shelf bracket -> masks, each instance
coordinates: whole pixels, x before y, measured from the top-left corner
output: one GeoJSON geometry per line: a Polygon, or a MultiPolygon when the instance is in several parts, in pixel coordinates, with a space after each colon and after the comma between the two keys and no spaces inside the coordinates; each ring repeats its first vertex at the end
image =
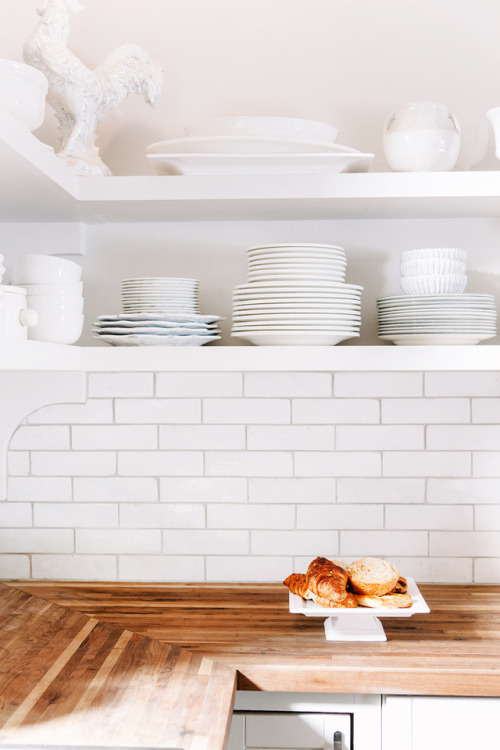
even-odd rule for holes
{"type": "Polygon", "coordinates": [[[11,439],[15,431],[22,421],[32,412],[44,406],[57,403],[84,403],[86,399],[86,375],[82,372],[0,371],[0,500],[5,500],[7,496],[7,455],[11,439]]]}

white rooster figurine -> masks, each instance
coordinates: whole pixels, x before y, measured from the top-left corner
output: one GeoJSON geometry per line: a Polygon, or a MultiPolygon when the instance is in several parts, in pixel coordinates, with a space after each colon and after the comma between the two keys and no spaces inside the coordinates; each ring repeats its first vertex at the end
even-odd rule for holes
{"type": "Polygon", "coordinates": [[[69,12],[76,13],[85,7],[77,0],[44,0],[37,10],[40,20],[32,34],[25,43],[23,52],[25,62],[40,70],[47,77],[49,84],[47,100],[54,110],[60,128],[58,157],[62,159],[77,173],[87,175],[111,175],[110,171],[99,156],[99,150],[95,145],[97,125],[107,113],[118,105],[132,93],[141,93],[148,104],[155,105],[163,83],[163,73],[159,65],[150,59],[141,47],[128,44],[119,47],[110,54],[101,65],[92,70],[83,64],[66,46],[69,29],[69,12]]]}

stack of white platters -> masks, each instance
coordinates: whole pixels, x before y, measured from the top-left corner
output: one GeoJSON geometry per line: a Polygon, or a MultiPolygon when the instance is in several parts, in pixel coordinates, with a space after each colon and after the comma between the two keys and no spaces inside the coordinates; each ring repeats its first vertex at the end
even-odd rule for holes
{"type": "Polygon", "coordinates": [[[220,339],[220,329],[217,324],[222,318],[216,315],[206,315],[183,313],[126,313],[115,315],[100,315],[93,325],[94,337],[115,346],[155,346],[162,345],[193,346],[202,345],[220,339]]]}
{"type": "Polygon", "coordinates": [[[123,280],[121,284],[121,301],[122,311],[130,313],[153,312],[185,312],[194,313],[199,311],[198,293],[199,289],[199,281],[195,279],[170,277],[148,277],[144,278],[132,278],[123,280]]]}
{"type": "Polygon", "coordinates": [[[328,123],[296,118],[267,116],[236,116],[215,118],[192,124],[185,129],[185,137],[168,139],[151,144],[146,148],[146,157],[158,174],[168,175],[181,174],[226,174],[265,173],[270,174],[340,172],[352,172],[367,171],[375,155],[362,153],[356,149],[336,143],[338,129],[328,123]]]}
{"type": "Polygon", "coordinates": [[[458,294],[440,294],[406,295],[378,298],[377,302],[378,312],[378,330],[380,338],[401,345],[472,345],[495,336],[497,313],[493,295],[460,293],[458,294]]]}
{"type": "Polygon", "coordinates": [[[290,243],[248,249],[248,283],[237,286],[233,292],[233,314],[231,335],[257,345],[333,345],[347,339],[359,336],[361,321],[361,297],[362,287],[345,283],[346,260],[343,248],[331,245],[290,243]]]}
{"type": "Polygon", "coordinates": [[[159,345],[198,346],[220,339],[221,333],[218,323],[222,318],[217,315],[203,315],[199,313],[198,291],[200,281],[193,279],[166,277],[129,278],[122,281],[122,314],[99,315],[93,326],[94,337],[115,346],[155,346],[159,345]]]}

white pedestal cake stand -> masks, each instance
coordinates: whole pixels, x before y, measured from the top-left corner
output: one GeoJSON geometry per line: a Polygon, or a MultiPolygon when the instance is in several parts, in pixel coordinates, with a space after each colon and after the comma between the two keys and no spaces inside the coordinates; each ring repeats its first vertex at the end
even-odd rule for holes
{"type": "Polygon", "coordinates": [[[330,641],[384,641],[388,640],[379,617],[410,617],[414,614],[431,612],[412,578],[408,578],[408,592],[412,598],[412,606],[407,608],[383,608],[377,609],[364,607],[350,608],[327,608],[319,606],[311,600],[306,600],[290,592],[289,597],[289,612],[312,617],[326,617],[324,625],[325,629],[326,639],[330,641]]]}

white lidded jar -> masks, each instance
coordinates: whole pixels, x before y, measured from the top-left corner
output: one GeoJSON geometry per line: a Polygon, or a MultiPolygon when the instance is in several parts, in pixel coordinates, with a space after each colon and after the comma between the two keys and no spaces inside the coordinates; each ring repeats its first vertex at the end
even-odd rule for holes
{"type": "Polygon", "coordinates": [[[456,118],[444,104],[433,102],[411,102],[404,104],[387,118],[383,133],[383,149],[386,162],[392,171],[412,172],[429,171],[451,171],[455,165],[460,152],[461,136],[460,126],[456,118]]]}
{"type": "Polygon", "coordinates": [[[27,309],[26,302],[26,290],[20,287],[5,285],[0,285],[0,338],[27,339],[27,330],[38,323],[38,315],[36,311],[31,309],[27,309]]]}

